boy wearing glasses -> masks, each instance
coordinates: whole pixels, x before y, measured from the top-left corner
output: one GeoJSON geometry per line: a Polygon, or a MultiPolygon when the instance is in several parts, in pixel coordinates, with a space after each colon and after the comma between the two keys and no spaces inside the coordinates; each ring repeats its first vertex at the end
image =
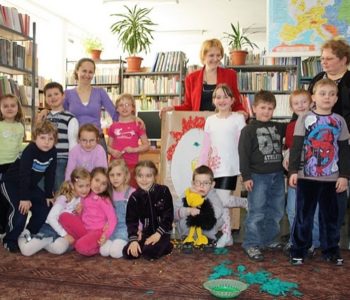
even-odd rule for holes
{"type": "MultiPolygon", "coordinates": [[[[214,188],[215,185],[213,171],[208,167],[204,165],[196,168],[193,173],[191,186],[188,190],[186,194],[195,193],[204,198],[204,202],[200,206],[194,207],[189,206],[188,202],[185,196],[175,201],[174,206],[174,218],[176,223],[176,227],[181,239],[185,238],[189,233],[190,226],[196,224],[201,227],[203,235],[205,235],[208,239],[208,244],[204,246],[204,250],[212,251],[216,244],[216,235],[224,223],[222,216],[223,216],[223,206],[214,188]]],[[[183,243],[182,248],[182,253],[189,254],[193,252],[193,243],[183,243]]]]}
{"type": "Polygon", "coordinates": [[[38,114],[37,118],[37,122],[42,122],[45,118],[52,122],[58,128],[58,140],[56,145],[57,153],[57,163],[55,180],[54,191],[58,191],[64,179],[65,170],[67,165],[69,149],[70,151],[77,143],[79,124],[77,120],[73,114],[64,110],[63,104],[64,100],[64,93],[62,85],[56,82],[50,82],[45,85],[43,90],[46,103],[51,110],[49,112],[45,109],[38,114]]]}

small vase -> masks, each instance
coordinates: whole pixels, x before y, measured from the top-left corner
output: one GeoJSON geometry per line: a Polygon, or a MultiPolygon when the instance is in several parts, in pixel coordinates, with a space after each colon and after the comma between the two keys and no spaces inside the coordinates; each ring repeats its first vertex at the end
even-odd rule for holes
{"type": "Polygon", "coordinates": [[[232,65],[245,65],[245,63],[246,57],[248,53],[247,51],[239,50],[232,50],[230,53],[231,66],[232,65]]]}
{"type": "Polygon", "coordinates": [[[140,72],[141,68],[141,63],[143,59],[143,58],[135,56],[131,56],[126,58],[127,62],[127,72],[140,72]]]}
{"type": "Polygon", "coordinates": [[[100,60],[100,58],[102,51],[100,50],[93,49],[95,50],[91,50],[90,55],[93,60],[100,60]]]}

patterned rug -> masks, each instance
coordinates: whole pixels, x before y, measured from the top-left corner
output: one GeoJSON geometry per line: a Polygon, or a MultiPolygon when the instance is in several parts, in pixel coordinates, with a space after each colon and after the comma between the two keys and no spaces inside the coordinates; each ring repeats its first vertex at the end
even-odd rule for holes
{"type": "MultiPolygon", "coordinates": [[[[256,272],[263,269],[282,280],[294,282],[299,284],[299,290],[303,295],[302,299],[337,300],[350,299],[350,251],[346,250],[342,252],[345,262],[344,267],[337,267],[322,261],[319,255],[308,261],[302,266],[291,266],[286,258],[282,253],[270,252],[266,253],[264,262],[256,263],[249,261],[238,244],[228,248],[229,252],[223,255],[210,254],[199,251],[189,255],[180,254],[179,250],[174,250],[172,254],[159,260],[150,262],[142,259],[133,261],[128,261],[121,259],[104,258],[99,256],[88,258],[81,256],[74,252],[69,253],[62,256],[55,256],[43,251],[32,257],[24,257],[19,254],[8,253],[0,247],[0,299],[147,299],[214,299],[202,286],[212,272],[212,268],[227,260],[233,261],[228,267],[236,270],[238,265],[243,265],[251,272],[256,272]]],[[[239,299],[278,299],[260,291],[258,285],[251,285],[245,292],[240,295],[239,299]]],[[[297,299],[291,295],[280,299],[297,299]]],[[[238,279],[230,275],[228,278],[238,279]]]]}

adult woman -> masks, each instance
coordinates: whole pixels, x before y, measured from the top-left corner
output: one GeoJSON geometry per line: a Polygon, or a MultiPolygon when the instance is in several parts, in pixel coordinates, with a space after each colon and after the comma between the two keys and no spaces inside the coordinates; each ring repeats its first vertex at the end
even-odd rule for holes
{"type": "Polygon", "coordinates": [[[77,63],[75,67],[74,74],[77,84],[76,88],[65,91],[65,95],[64,108],[75,115],[78,121],[80,126],[87,123],[91,123],[97,126],[101,134],[100,138],[102,146],[106,149],[105,141],[104,140],[100,122],[102,107],[106,110],[114,121],[118,121],[118,115],[113,104],[106,91],[102,88],[91,87],[91,84],[96,68],[95,62],[89,58],[82,58],[77,63]]]}
{"type": "MultiPolygon", "coordinates": [[[[338,87],[338,99],[332,111],[339,114],[344,117],[349,129],[350,127],[350,72],[347,67],[350,63],[350,45],[345,41],[340,39],[338,40],[330,40],[324,43],[321,48],[321,63],[323,70],[313,78],[309,86],[309,92],[313,94],[313,87],[316,82],[323,78],[328,78],[334,81],[338,87]]],[[[338,194],[338,223],[339,233],[343,223],[347,206],[347,192],[338,194]]],[[[322,240],[321,245],[322,247],[322,240]]]]}
{"type": "Polygon", "coordinates": [[[242,112],[247,116],[240,100],[240,94],[237,85],[237,76],[235,71],[230,69],[225,69],[219,66],[224,53],[223,47],[221,43],[218,39],[211,39],[203,42],[200,53],[200,59],[204,66],[201,70],[196,71],[188,75],[185,80],[185,93],[184,104],[177,106],[171,106],[163,108],[162,111],[180,110],[189,111],[214,111],[215,108],[212,102],[212,95],[216,85],[223,83],[227,84],[233,92],[235,100],[232,106],[232,110],[242,112]]]}

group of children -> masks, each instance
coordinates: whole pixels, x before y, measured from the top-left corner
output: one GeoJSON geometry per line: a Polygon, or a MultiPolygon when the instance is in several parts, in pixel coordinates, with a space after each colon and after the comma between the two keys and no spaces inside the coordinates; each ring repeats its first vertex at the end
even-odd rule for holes
{"type": "Polygon", "coordinates": [[[180,237],[184,239],[182,247],[184,253],[192,253],[194,245],[208,249],[232,245],[229,207],[244,207],[248,209],[242,247],[251,260],[262,261],[264,249],[280,249],[284,246],[276,240],[280,232],[279,224],[285,212],[285,167],[289,176],[287,211],[291,227],[290,256],[291,264],[302,264],[312,244],[312,231],[314,227],[314,247],[321,246],[324,258],[338,265],[343,263],[338,246],[340,229],[338,225],[337,194],[346,191],[350,174],[349,157],[349,134],[344,118],[331,112],[337,98],[337,86],[333,81],[324,78],[315,84],[312,97],[305,90],[291,93],[290,104],[295,116],[289,124],[271,121],[277,101],[271,92],[261,91],[256,94],[252,108],[256,117],[247,125],[242,114],[230,110],[235,100],[229,86],[219,84],[213,92],[213,102],[217,112],[206,119],[205,134],[198,166],[194,171],[191,185],[180,199],[173,200],[168,187],[156,183],[157,169],[151,161],[138,161],[138,153],[147,150],[149,146],[144,127],[134,116],[135,104],[132,95],[124,94],[116,100],[116,109],[120,119],[109,128],[108,152],[112,158],[108,166],[106,151],[98,144],[99,132],[91,123],[79,127],[73,115],[63,110],[63,89],[58,83],[50,83],[45,88],[46,99],[52,110],[44,120],[40,120],[33,134],[33,141],[25,149],[18,160],[23,132],[20,104],[14,95],[6,95],[0,98],[0,141],[7,141],[0,153],[1,190],[2,204],[10,203],[5,224],[3,215],[0,224],[6,227],[6,234],[3,240],[4,246],[11,251],[21,250],[24,255],[31,255],[42,249],[61,255],[72,247],[81,254],[89,256],[99,253],[104,256],[154,259],[170,253],[172,249],[170,238],[174,221],[180,237]],[[239,174],[248,193],[248,200],[233,196],[239,174]],[[25,227],[29,209],[32,215],[25,227]],[[317,204],[320,212],[314,219],[317,204]],[[217,239],[220,229],[223,235],[217,239]],[[65,182],[61,176],[65,171],[65,182]]]}

